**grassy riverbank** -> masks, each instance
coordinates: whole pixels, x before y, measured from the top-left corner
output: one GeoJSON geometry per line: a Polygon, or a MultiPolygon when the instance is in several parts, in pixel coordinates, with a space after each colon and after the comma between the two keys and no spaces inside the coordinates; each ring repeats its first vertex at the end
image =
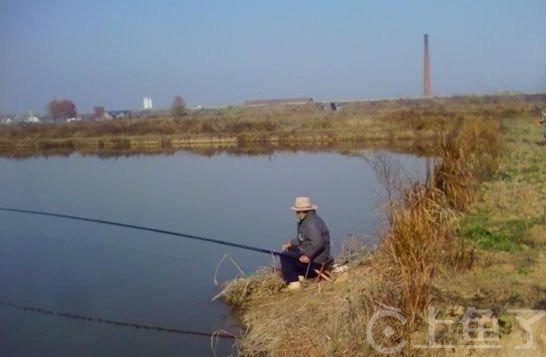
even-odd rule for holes
{"type": "MultiPolygon", "coordinates": [[[[366,326],[375,312],[384,309],[378,302],[399,309],[408,321],[404,326],[394,319],[377,324],[371,333],[385,346],[394,346],[404,339],[411,344],[427,344],[427,307],[435,306],[438,319],[460,320],[468,307],[491,309],[500,324],[502,350],[470,351],[476,355],[516,356],[519,352],[513,346],[526,343],[525,336],[513,314],[507,311],[512,308],[546,309],[546,219],[546,147],[537,145],[541,137],[541,130],[531,123],[532,116],[523,113],[512,119],[468,119],[448,134],[437,148],[441,161],[436,168],[434,181],[426,186],[406,183],[397,197],[387,205],[388,223],[380,233],[380,244],[375,251],[364,251],[351,261],[349,271],[339,276],[335,282],[307,283],[303,290],[295,293],[279,293],[281,283],[275,273],[265,272],[251,278],[239,278],[227,285],[223,297],[238,310],[246,333],[237,343],[238,352],[244,356],[366,356],[378,354],[367,341],[366,326]],[[387,323],[394,328],[394,334],[388,338],[381,335],[387,323]]],[[[440,344],[464,344],[461,324],[455,324],[451,329],[441,325],[436,331],[436,341],[440,344]]],[[[468,355],[469,351],[464,349],[431,350],[405,348],[401,351],[402,355],[468,355]]],[[[544,356],[545,333],[537,331],[535,348],[524,352],[529,356],[544,356]]]]}
{"type": "Polygon", "coordinates": [[[105,121],[31,125],[5,125],[0,127],[0,156],[22,156],[79,152],[93,154],[111,154],[117,152],[123,154],[171,152],[182,149],[200,151],[211,147],[220,150],[242,151],[263,146],[277,148],[308,146],[326,146],[337,147],[347,144],[383,148],[392,148],[411,152],[430,151],[440,134],[448,131],[464,118],[513,118],[519,115],[532,115],[546,100],[546,94],[528,95],[482,96],[468,96],[426,99],[385,100],[341,103],[341,110],[331,111],[327,105],[317,104],[298,106],[278,106],[257,108],[243,107],[233,107],[215,110],[189,111],[188,115],[178,118],[129,119],[105,121]]]}

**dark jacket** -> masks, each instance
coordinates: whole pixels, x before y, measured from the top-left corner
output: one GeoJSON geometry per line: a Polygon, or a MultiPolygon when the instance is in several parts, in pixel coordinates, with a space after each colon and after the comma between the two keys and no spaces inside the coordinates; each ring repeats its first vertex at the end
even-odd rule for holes
{"type": "Polygon", "coordinates": [[[311,258],[314,262],[322,264],[330,260],[330,236],[328,228],[322,219],[317,215],[315,211],[309,211],[302,221],[298,222],[297,233],[297,237],[291,241],[292,245],[297,247],[307,256],[311,258]]]}

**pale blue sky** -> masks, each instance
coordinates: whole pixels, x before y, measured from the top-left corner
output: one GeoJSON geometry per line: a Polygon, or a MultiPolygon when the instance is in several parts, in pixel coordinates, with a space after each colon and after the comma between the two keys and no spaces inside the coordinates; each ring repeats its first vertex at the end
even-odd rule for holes
{"type": "Polygon", "coordinates": [[[317,99],[356,98],[414,97],[422,94],[422,42],[424,33],[430,33],[434,93],[439,95],[467,93],[491,93],[501,90],[546,91],[546,0],[479,0],[290,0],[214,0],[189,1],[177,0],[92,0],[0,0],[0,112],[43,111],[49,99],[65,97],[74,100],[79,111],[90,111],[94,105],[105,105],[108,109],[139,108],[143,96],[152,96],[155,107],[169,107],[174,95],[183,95],[189,105],[223,105],[240,103],[246,99],[305,96],[317,99]]]}

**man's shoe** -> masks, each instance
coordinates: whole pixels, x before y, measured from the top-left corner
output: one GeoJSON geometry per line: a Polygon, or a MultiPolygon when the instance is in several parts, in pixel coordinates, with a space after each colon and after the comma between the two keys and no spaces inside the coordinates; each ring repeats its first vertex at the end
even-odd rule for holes
{"type": "Polygon", "coordinates": [[[298,281],[294,282],[292,282],[287,285],[283,290],[284,291],[293,291],[301,289],[301,283],[298,281]]]}

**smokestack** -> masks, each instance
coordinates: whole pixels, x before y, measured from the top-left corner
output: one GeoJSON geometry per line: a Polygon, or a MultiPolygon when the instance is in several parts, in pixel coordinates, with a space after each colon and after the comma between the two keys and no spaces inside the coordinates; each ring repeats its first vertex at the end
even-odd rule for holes
{"type": "Polygon", "coordinates": [[[429,98],[432,94],[431,74],[430,67],[430,62],[429,47],[428,34],[425,34],[424,37],[424,83],[423,81],[424,87],[424,96],[429,98]]]}

